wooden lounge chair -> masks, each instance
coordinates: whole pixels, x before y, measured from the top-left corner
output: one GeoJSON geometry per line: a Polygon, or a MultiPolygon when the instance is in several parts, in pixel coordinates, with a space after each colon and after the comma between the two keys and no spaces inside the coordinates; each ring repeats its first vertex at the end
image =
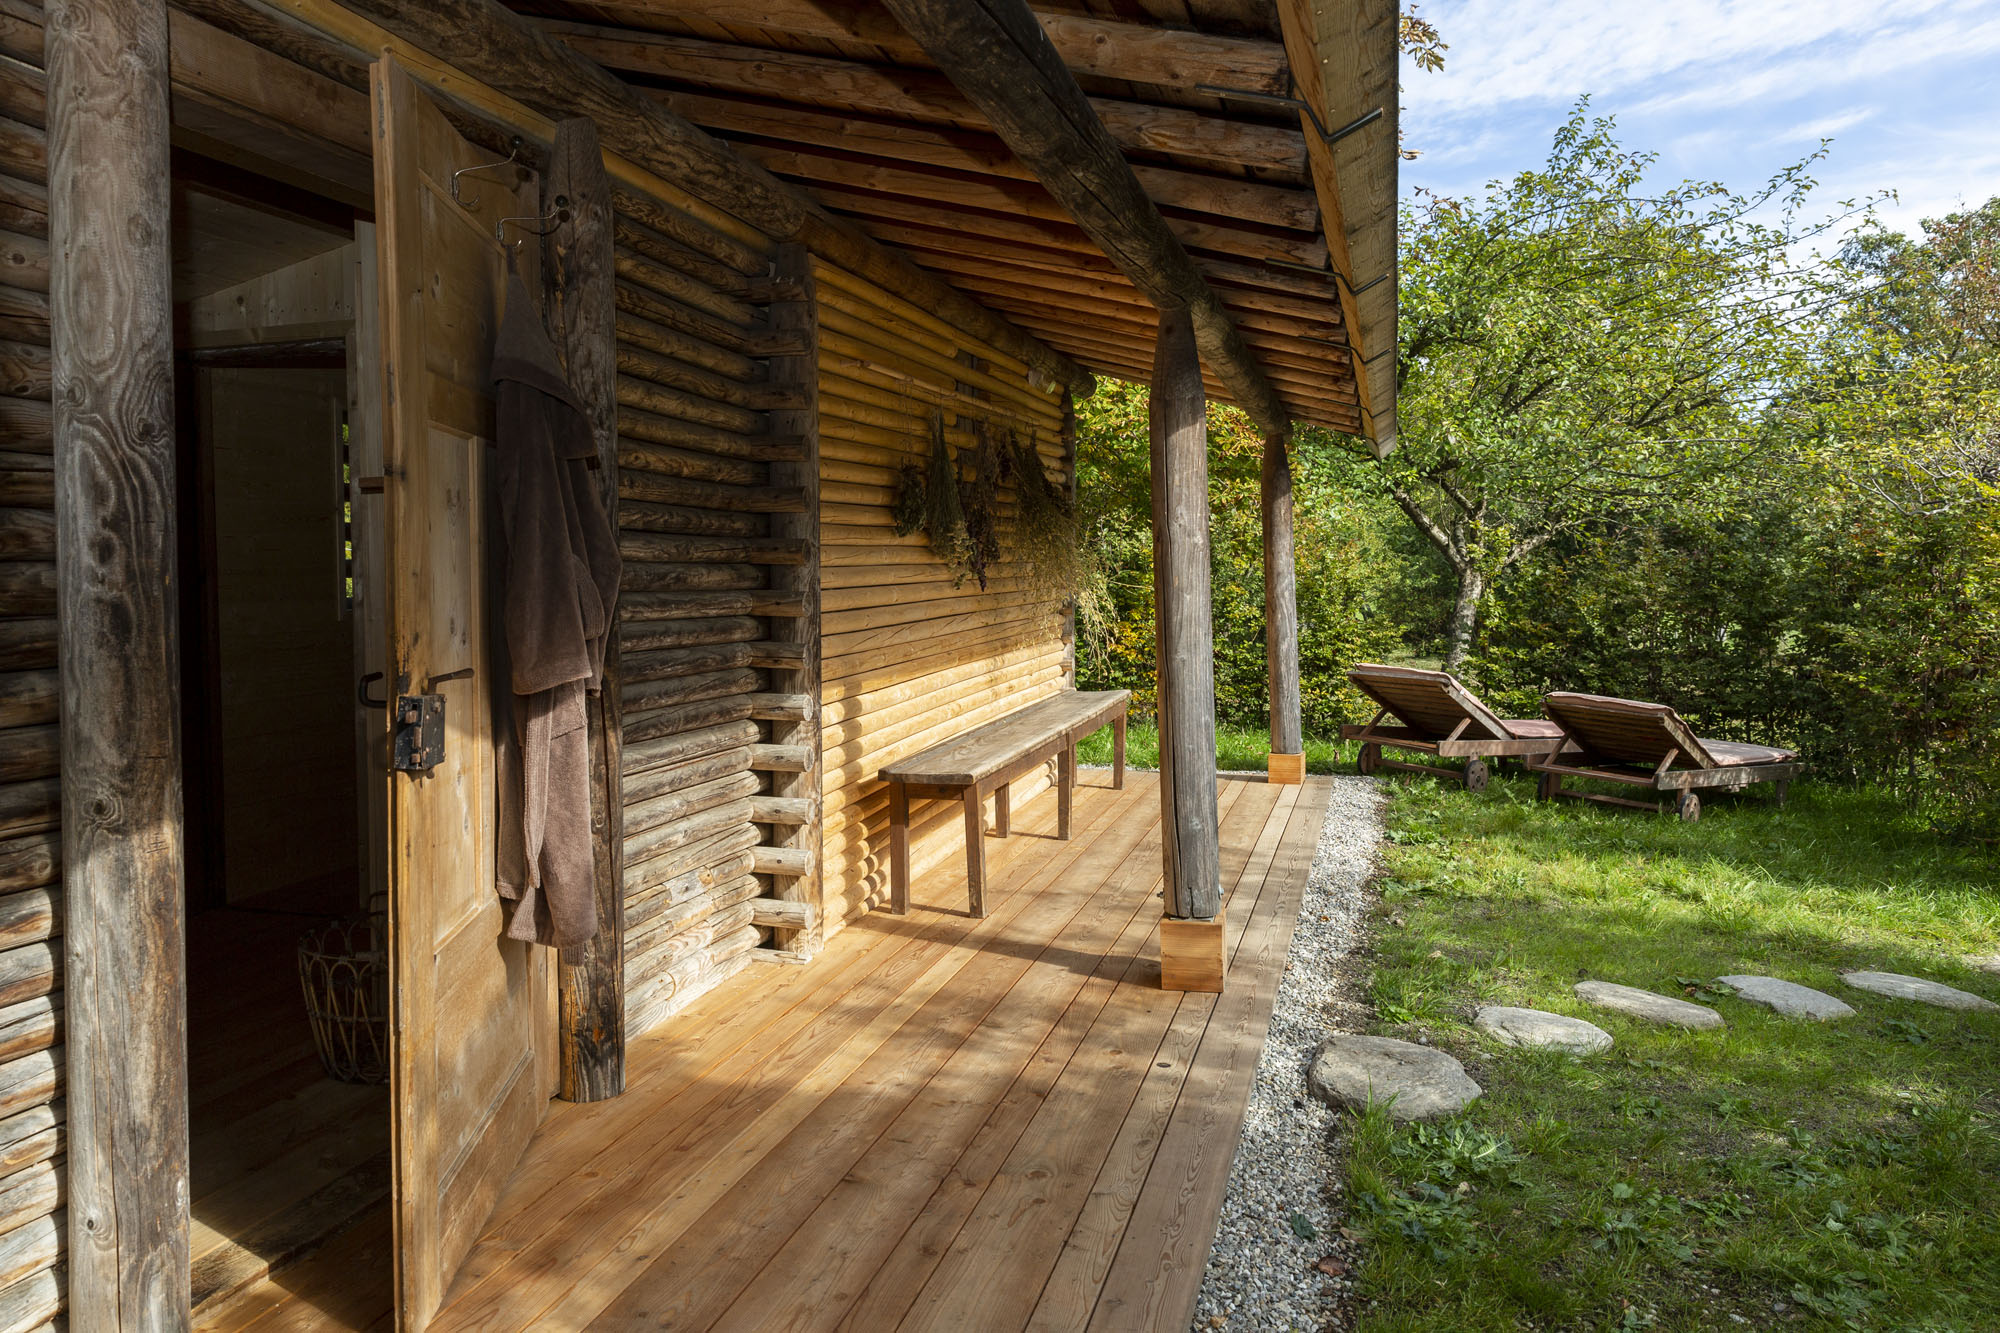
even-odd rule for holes
{"type": "Polygon", "coordinates": [[[1482,791],[1491,776],[1486,759],[1505,757],[1527,759],[1544,756],[1563,743],[1561,728],[1546,719],[1500,719],[1452,675],[1441,671],[1363,663],[1350,668],[1349,679],[1381,709],[1366,726],[1343,725],[1342,738],[1362,741],[1357,767],[1365,775],[1383,768],[1426,773],[1463,782],[1468,791],[1482,791]],[[1462,769],[1382,759],[1382,746],[1465,760],[1462,769]],[[1401,725],[1383,725],[1392,716],[1401,725]]]}
{"type": "Polygon", "coordinates": [[[1795,752],[1774,747],[1699,738],[1669,705],[1579,693],[1555,692],[1544,696],[1544,707],[1574,748],[1559,754],[1553,747],[1529,766],[1541,774],[1540,798],[1566,797],[1631,808],[1676,812],[1686,822],[1700,816],[1699,790],[1734,790],[1769,781],[1781,807],[1791,781],[1804,767],[1795,752]],[[1563,788],[1572,777],[1650,788],[1667,795],[1658,800],[1640,800],[1563,788]]]}

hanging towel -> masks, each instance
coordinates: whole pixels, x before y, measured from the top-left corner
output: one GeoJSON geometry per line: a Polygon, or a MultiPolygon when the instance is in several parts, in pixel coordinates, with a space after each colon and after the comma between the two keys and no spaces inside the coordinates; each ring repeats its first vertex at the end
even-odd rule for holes
{"type": "Polygon", "coordinates": [[[511,272],[492,368],[496,399],[495,499],[500,541],[500,599],[519,764],[500,763],[497,875],[500,894],[513,903],[507,935],[559,948],[579,944],[596,934],[586,697],[600,689],[607,636],[612,632],[620,566],[616,533],[589,467],[598,454],[587,414],[566,380],[557,352],[519,275],[511,272]]]}

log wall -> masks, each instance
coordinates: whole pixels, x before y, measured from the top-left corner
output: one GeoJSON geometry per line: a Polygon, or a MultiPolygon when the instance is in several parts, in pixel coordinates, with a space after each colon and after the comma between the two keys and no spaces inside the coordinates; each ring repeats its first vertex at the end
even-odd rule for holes
{"type": "Polygon", "coordinates": [[[50,330],[45,111],[40,5],[8,0],[0,6],[0,281],[0,1330],[32,1329],[56,1318],[63,1305],[62,1257],[65,1131],[62,1085],[61,911],[50,330]]]}
{"type": "Polygon", "coordinates": [[[789,734],[811,716],[810,698],[780,691],[804,663],[795,628],[810,609],[799,575],[811,567],[811,544],[795,520],[809,512],[809,489],[784,473],[809,456],[809,437],[797,428],[811,401],[812,377],[787,368],[806,357],[810,320],[797,317],[808,285],[777,273],[774,256],[714,232],[656,200],[621,191],[616,225],[620,530],[625,564],[620,619],[628,1030],[639,1034],[763,954],[802,958],[790,932],[760,922],[758,903],[791,897],[793,881],[809,877],[810,859],[782,845],[789,825],[773,790],[810,764],[811,753],[789,734]]]}
{"type": "MultiPolygon", "coordinates": [[[[1034,595],[1011,546],[1014,485],[1002,482],[999,503],[1002,559],[990,566],[986,590],[970,579],[959,585],[921,533],[898,538],[892,524],[899,469],[926,463],[932,411],[942,413],[954,452],[976,447],[978,422],[1003,441],[1009,428],[1034,443],[1051,480],[1067,491],[1074,475],[1067,407],[1060,391],[1036,387],[1026,366],[892,294],[834,267],[815,264],[819,308],[820,488],[824,922],[829,934],[888,896],[887,793],[877,776],[883,766],[1066,687],[1073,679],[1063,603],[1034,595]]],[[[946,864],[962,874],[963,826],[957,802],[918,802],[912,811],[913,899],[926,903],[925,872],[946,864]]],[[[1015,807],[1047,789],[1053,774],[1039,774],[1015,784],[1015,807]]]]}

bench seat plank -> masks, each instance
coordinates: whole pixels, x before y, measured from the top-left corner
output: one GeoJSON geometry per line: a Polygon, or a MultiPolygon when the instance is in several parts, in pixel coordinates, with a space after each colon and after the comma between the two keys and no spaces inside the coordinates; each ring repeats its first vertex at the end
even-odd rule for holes
{"type": "Polygon", "coordinates": [[[1064,743],[1082,728],[1095,731],[1129,706],[1130,691],[1061,692],[881,769],[883,780],[937,786],[974,786],[988,782],[1031,753],[1064,743]]]}

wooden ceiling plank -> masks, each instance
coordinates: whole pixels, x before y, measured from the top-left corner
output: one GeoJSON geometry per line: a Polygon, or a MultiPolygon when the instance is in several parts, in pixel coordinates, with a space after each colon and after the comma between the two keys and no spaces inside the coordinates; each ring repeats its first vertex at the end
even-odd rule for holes
{"type": "MultiPolygon", "coordinates": [[[[986,117],[945,78],[929,71],[888,68],[852,61],[585,24],[549,21],[541,25],[567,45],[609,68],[669,79],[699,87],[971,129],[987,129],[986,117]]],[[[1304,136],[1296,130],[1131,101],[1097,98],[1089,101],[1120,148],[1201,163],[1261,168],[1304,179],[1308,163],[1304,136]]]]}

